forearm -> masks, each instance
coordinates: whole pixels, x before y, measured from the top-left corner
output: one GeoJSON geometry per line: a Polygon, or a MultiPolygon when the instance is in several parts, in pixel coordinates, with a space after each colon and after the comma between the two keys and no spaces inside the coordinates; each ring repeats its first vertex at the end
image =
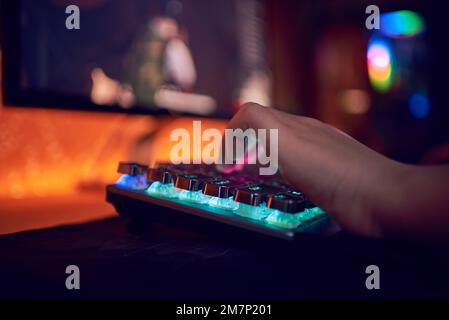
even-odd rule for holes
{"type": "MultiPolygon", "coordinates": [[[[341,182],[337,187],[333,197],[319,198],[328,211],[350,231],[367,236],[400,236],[429,238],[434,237],[442,237],[449,238],[449,166],[415,166],[402,164],[386,158],[378,154],[368,154],[353,162],[351,166],[341,178],[341,182]]],[[[363,153],[361,149],[359,154],[363,153]]]]}
{"type": "Polygon", "coordinates": [[[378,199],[386,199],[382,201],[370,198],[371,203],[368,206],[376,222],[379,226],[383,235],[398,235],[432,237],[449,237],[449,166],[432,166],[424,167],[398,164],[394,164],[394,172],[384,185],[378,188],[376,192],[378,199]]]}

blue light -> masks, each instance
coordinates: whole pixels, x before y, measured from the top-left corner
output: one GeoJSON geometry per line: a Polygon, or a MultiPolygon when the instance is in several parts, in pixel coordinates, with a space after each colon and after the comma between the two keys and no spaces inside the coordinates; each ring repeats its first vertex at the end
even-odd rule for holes
{"type": "Polygon", "coordinates": [[[116,183],[116,185],[127,189],[138,190],[144,190],[148,187],[148,183],[146,177],[142,176],[137,176],[126,174],[120,177],[116,183]]]}
{"type": "Polygon", "coordinates": [[[381,14],[381,31],[388,36],[394,38],[403,38],[412,37],[422,32],[423,32],[425,24],[423,18],[417,13],[412,11],[406,10],[392,12],[381,14]]]}
{"type": "Polygon", "coordinates": [[[415,93],[410,97],[409,102],[409,110],[412,116],[418,119],[422,119],[426,118],[429,114],[430,113],[431,105],[429,99],[426,94],[422,93],[415,93]]]}

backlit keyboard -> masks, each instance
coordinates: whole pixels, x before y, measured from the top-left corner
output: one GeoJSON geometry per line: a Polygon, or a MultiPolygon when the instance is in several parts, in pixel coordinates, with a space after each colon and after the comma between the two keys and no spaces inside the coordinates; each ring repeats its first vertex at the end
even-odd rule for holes
{"type": "Polygon", "coordinates": [[[260,176],[255,166],[246,166],[242,171],[225,174],[216,170],[215,165],[161,165],[156,168],[150,168],[139,163],[119,163],[118,172],[122,175],[115,184],[107,187],[107,200],[112,203],[120,214],[131,217],[136,216],[170,224],[179,219],[193,223],[213,222],[214,227],[231,227],[288,240],[295,240],[300,234],[309,233],[329,234],[337,231],[336,225],[326,213],[306,198],[300,191],[296,190],[278,175],[272,176],[260,176]]]}

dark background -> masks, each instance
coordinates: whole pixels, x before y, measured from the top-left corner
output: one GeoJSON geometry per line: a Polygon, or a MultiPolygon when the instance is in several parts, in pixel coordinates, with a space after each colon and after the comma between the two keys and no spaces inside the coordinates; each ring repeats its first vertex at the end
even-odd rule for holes
{"type": "MultiPolygon", "coordinates": [[[[0,177],[0,251],[3,257],[0,266],[1,297],[8,298],[270,298],[447,298],[447,250],[444,246],[419,244],[407,241],[384,241],[366,240],[343,234],[334,237],[307,239],[292,251],[255,247],[166,227],[141,231],[130,228],[127,220],[119,218],[97,222],[91,220],[116,217],[114,209],[104,202],[104,184],[117,179],[116,168],[118,161],[129,160],[148,162],[166,156],[167,133],[171,128],[190,127],[192,118],[180,117],[139,116],[114,113],[119,109],[94,106],[85,99],[57,94],[17,91],[21,73],[16,64],[19,20],[3,9],[19,2],[2,0],[2,96],[5,102],[0,108],[0,177]],[[69,264],[80,264],[84,289],[81,293],[67,292],[63,286],[65,279],[64,268],[69,264]],[[363,287],[365,278],[364,267],[376,263],[381,269],[381,291],[371,292],[363,287]],[[48,228],[73,223],[80,225],[18,233],[22,231],[48,228]],[[152,151],[141,156],[136,145],[152,151]],[[95,111],[115,111],[108,114],[95,111]]],[[[365,29],[365,8],[370,2],[349,0],[311,1],[263,1],[266,9],[266,28],[267,60],[271,70],[273,90],[273,106],[292,113],[316,117],[341,129],[383,154],[410,163],[448,163],[449,113],[447,102],[448,47],[447,10],[441,1],[377,1],[381,11],[411,9],[421,14],[426,24],[426,31],[420,38],[428,52],[424,66],[415,64],[409,80],[426,78],[432,107],[427,117],[420,119],[411,116],[401,91],[395,89],[384,94],[374,91],[369,82],[366,65],[366,50],[371,33],[365,29]],[[356,89],[367,93],[371,102],[370,108],[363,114],[348,113],[338,105],[338,94],[348,89],[356,89]]],[[[101,19],[110,20],[123,15],[127,20],[126,27],[117,29],[117,39],[127,40],[108,43],[104,50],[113,57],[132,40],[127,37],[137,25],[130,17],[146,15],[142,10],[104,5],[107,9],[101,19]]],[[[220,79],[228,64],[215,65],[206,51],[201,52],[204,68],[217,68],[221,74],[211,79],[211,90],[226,97],[220,79]]],[[[193,43],[213,32],[195,20],[198,32],[190,39],[193,43]]],[[[208,26],[225,23],[218,10],[207,16],[208,26]]],[[[226,120],[203,119],[208,126],[224,128],[226,120]]],[[[99,26],[88,38],[94,43],[105,31],[99,26]]],[[[104,65],[119,76],[120,66],[105,60],[104,65]]],[[[104,52],[88,51],[87,55],[100,55],[104,52]]],[[[85,23],[97,26],[87,15],[85,23]]],[[[38,44],[45,39],[30,37],[38,44]]],[[[213,53],[225,60],[229,55],[213,53]]],[[[65,83],[55,83],[65,89],[65,83]]],[[[44,3],[38,0],[29,3],[44,3]]]]}

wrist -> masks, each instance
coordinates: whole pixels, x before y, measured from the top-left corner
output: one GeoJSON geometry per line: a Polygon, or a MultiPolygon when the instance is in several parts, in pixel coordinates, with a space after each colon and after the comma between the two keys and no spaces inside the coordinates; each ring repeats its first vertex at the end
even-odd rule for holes
{"type": "Polygon", "coordinates": [[[407,202],[407,186],[409,177],[413,175],[413,167],[411,166],[387,159],[378,169],[372,172],[372,185],[369,189],[366,197],[367,201],[364,205],[369,221],[372,236],[387,236],[390,234],[396,234],[398,229],[403,222],[404,218],[403,210],[404,206],[407,202]]]}

